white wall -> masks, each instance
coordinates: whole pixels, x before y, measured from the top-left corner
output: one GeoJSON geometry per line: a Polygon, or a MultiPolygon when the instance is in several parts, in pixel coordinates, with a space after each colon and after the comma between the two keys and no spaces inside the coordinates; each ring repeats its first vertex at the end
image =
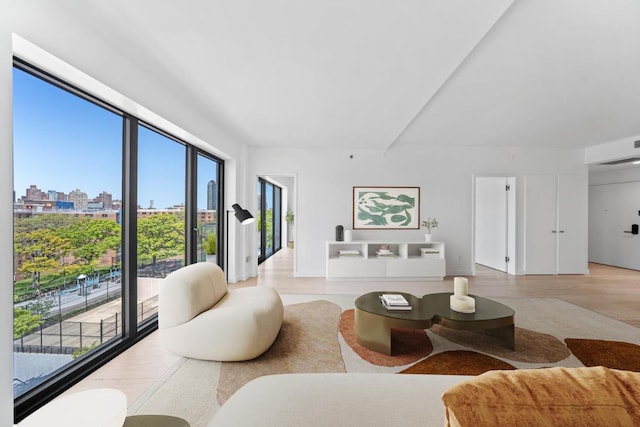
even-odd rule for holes
{"type": "Polygon", "coordinates": [[[626,268],[640,270],[640,236],[622,232],[631,230],[631,224],[640,224],[640,167],[620,170],[615,172],[591,174],[589,185],[589,261],[626,268]]]}
{"type": "Polygon", "coordinates": [[[3,11],[0,17],[0,285],[0,426],[8,426],[13,424],[13,390],[12,386],[13,368],[13,349],[11,344],[13,340],[13,294],[12,290],[13,276],[13,208],[12,129],[12,58],[11,35],[9,28],[10,17],[3,5],[3,11]]]}
{"type": "MultiPolygon", "coordinates": [[[[482,149],[468,148],[394,149],[387,152],[373,151],[349,151],[270,149],[251,147],[249,151],[249,176],[256,176],[260,170],[267,170],[274,174],[297,175],[296,247],[298,274],[302,276],[325,276],[325,241],[334,239],[335,226],[340,224],[350,229],[352,225],[352,186],[419,186],[421,190],[421,218],[437,217],[441,225],[433,231],[434,239],[446,241],[447,274],[473,274],[472,247],[472,192],[474,175],[513,176],[517,178],[532,173],[563,173],[584,174],[586,183],[586,170],[583,150],[482,149]]],[[[423,239],[423,230],[368,231],[354,231],[354,239],[423,239]]],[[[522,253],[523,227],[522,215],[524,204],[521,195],[526,193],[520,187],[517,192],[517,252],[522,253]]],[[[518,259],[517,273],[522,271],[522,260],[518,259]]],[[[523,185],[524,179],[517,179],[518,186],[523,185]]],[[[248,192],[255,191],[254,185],[248,192]]]]}

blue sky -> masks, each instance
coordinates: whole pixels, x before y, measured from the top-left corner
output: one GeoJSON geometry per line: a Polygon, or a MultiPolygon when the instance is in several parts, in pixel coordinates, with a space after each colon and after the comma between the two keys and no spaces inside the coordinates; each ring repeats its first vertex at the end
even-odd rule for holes
{"type": "MultiPolygon", "coordinates": [[[[93,198],[103,191],[111,193],[114,199],[121,199],[122,117],[67,92],[14,67],[14,187],[17,199],[22,196],[30,185],[35,185],[43,191],[55,190],[66,193],[78,189],[87,193],[89,198],[93,198]]],[[[157,133],[141,127],[139,133],[139,179],[138,198],[140,206],[146,208],[153,199],[156,209],[184,203],[185,165],[185,147],[157,133]]],[[[216,178],[215,163],[211,162],[199,172],[198,209],[206,209],[206,187],[208,180],[216,178]]]]}

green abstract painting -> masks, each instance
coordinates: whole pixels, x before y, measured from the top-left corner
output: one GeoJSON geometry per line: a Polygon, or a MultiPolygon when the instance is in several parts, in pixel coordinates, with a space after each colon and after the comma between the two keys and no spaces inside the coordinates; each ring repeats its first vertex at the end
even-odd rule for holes
{"type": "Polygon", "coordinates": [[[419,187],[353,187],[353,229],[419,229],[419,223],[420,191],[419,187]]]}

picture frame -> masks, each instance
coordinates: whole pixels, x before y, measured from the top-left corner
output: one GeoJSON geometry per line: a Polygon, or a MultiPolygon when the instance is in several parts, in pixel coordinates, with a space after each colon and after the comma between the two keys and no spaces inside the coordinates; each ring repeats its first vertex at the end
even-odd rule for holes
{"type": "Polygon", "coordinates": [[[353,229],[420,229],[420,187],[366,186],[353,186],[353,202],[352,207],[353,229]]]}

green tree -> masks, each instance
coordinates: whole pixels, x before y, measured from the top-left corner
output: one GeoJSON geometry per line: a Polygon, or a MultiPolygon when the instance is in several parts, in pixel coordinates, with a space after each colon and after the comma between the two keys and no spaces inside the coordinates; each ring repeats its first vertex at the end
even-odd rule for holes
{"type": "Polygon", "coordinates": [[[22,260],[17,270],[31,276],[32,286],[36,295],[40,296],[40,282],[41,274],[55,271],[59,265],[59,260],[71,250],[70,242],[59,234],[57,230],[44,228],[25,228],[21,231],[16,233],[14,241],[14,252],[20,256],[22,260]]]}
{"type": "Polygon", "coordinates": [[[63,233],[69,241],[73,250],[73,254],[76,260],[76,264],[87,266],[86,271],[76,270],[79,272],[90,272],[95,266],[99,258],[103,255],[110,249],[117,250],[121,243],[121,226],[116,222],[109,219],[102,219],[84,218],[63,229],[63,233]]]}
{"type": "Polygon", "coordinates": [[[138,257],[140,260],[147,259],[151,259],[154,265],[158,259],[166,259],[184,253],[184,238],[185,226],[184,217],[168,213],[162,213],[143,218],[138,221],[138,257]]]}
{"type": "Polygon", "coordinates": [[[18,339],[27,334],[33,330],[39,327],[43,322],[43,318],[41,315],[33,313],[29,310],[21,308],[14,308],[14,339],[18,339]]]}

